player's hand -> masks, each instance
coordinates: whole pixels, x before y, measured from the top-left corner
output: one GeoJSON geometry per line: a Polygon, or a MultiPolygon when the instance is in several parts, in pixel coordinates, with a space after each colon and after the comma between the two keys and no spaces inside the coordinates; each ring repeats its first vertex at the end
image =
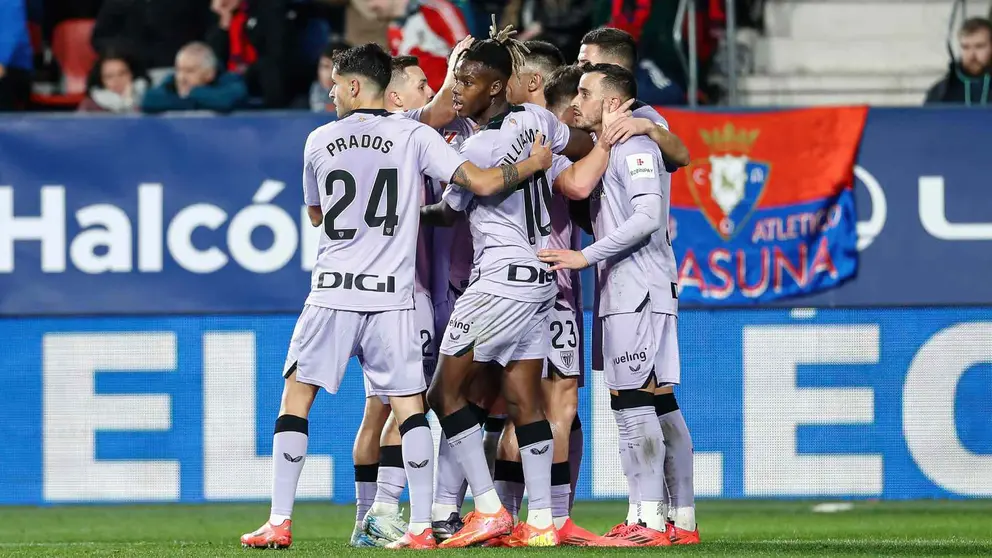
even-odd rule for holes
{"type": "Polygon", "coordinates": [[[608,128],[604,127],[604,138],[612,144],[622,144],[632,137],[640,135],[648,135],[656,124],[648,119],[642,118],[628,118],[618,120],[608,128]]]}
{"type": "Polygon", "coordinates": [[[604,131],[616,122],[632,115],[630,108],[635,101],[635,99],[630,99],[611,111],[608,106],[606,101],[603,102],[602,119],[602,128],[604,131]]]}
{"type": "Polygon", "coordinates": [[[448,63],[449,72],[453,73],[453,69],[461,54],[470,47],[476,41],[470,34],[456,44],[449,56],[448,63]]]}
{"type": "Polygon", "coordinates": [[[553,154],[549,146],[545,143],[543,134],[539,132],[536,135],[531,149],[530,156],[538,158],[542,168],[546,170],[551,167],[553,154]]]}
{"type": "Polygon", "coordinates": [[[564,269],[579,270],[583,269],[589,266],[588,262],[585,257],[580,251],[552,249],[546,249],[538,251],[538,258],[545,263],[552,264],[549,271],[556,271],[564,269]]]}

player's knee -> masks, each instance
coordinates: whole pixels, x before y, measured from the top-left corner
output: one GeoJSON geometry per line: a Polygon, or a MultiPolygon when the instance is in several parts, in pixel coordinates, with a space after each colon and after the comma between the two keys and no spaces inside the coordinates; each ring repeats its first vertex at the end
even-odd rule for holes
{"type": "Polygon", "coordinates": [[[316,394],[318,387],[297,382],[294,375],[285,380],[279,415],[292,415],[306,418],[308,415],[316,394]]]}
{"type": "Polygon", "coordinates": [[[655,397],[653,393],[649,391],[638,389],[624,389],[611,393],[611,409],[615,411],[622,411],[647,407],[654,410],[655,406],[655,397]]]}
{"type": "Polygon", "coordinates": [[[440,416],[444,416],[451,413],[454,409],[449,408],[449,405],[447,404],[445,391],[440,382],[434,380],[428,390],[426,397],[428,406],[436,412],[440,416]]]}

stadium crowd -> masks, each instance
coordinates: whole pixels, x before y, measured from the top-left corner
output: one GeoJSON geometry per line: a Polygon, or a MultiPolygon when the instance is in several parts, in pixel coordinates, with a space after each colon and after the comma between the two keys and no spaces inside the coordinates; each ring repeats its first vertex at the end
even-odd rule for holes
{"type": "MultiPolygon", "coordinates": [[[[628,31],[638,42],[640,61],[636,70],[641,100],[654,105],[685,104],[685,72],[672,37],[678,2],[605,0],[345,0],[11,0],[0,4],[0,111],[53,110],[124,113],[202,110],[220,112],[257,109],[332,109],[327,99],[331,53],[350,45],[375,42],[388,47],[393,55],[416,55],[434,91],[442,85],[448,53],[464,36],[484,34],[493,13],[501,25],[512,24],[521,31],[520,39],[543,39],[559,47],[568,60],[576,60],[581,37],[591,29],[606,25],[628,31]]],[[[721,24],[722,2],[701,1],[702,37],[711,37],[710,27],[721,24]]],[[[714,39],[700,42],[701,62],[705,67],[715,51],[714,39]]]]}

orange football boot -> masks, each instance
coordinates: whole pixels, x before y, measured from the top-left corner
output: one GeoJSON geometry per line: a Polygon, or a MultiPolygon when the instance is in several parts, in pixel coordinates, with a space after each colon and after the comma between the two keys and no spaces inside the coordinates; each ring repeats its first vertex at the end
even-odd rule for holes
{"type": "Polygon", "coordinates": [[[603,536],[607,538],[614,538],[621,537],[626,534],[627,531],[631,526],[625,521],[616,525],[607,532],[603,536]]]}
{"type": "Polygon", "coordinates": [[[668,546],[672,545],[672,541],[665,532],[654,530],[639,523],[628,527],[625,533],[618,538],[642,547],[668,546]]]}
{"type": "Polygon", "coordinates": [[[282,549],[290,547],[292,543],[291,524],[291,520],[286,520],[278,525],[274,525],[268,522],[252,533],[248,533],[241,536],[242,547],[282,549]]]}
{"type": "Polygon", "coordinates": [[[390,549],[416,549],[421,550],[436,549],[437,545],[431,529],[427,528],[421,534],[416,535],[408,531],[399,539],[391,543],[387,544],[385,548],[390,549]]]}
{"type": "Polygon", "coordinates": [[[692,545],[700,543],[700,539],[698,527],[693,531],[683,530],[671,524],[671,534],[670,538],[673,545],[692,545]]]}
{"type": "Polygon", "coordinates": [[[503,506],[494,514],[486,514],[476,511],[471,512],[464,517],[464,527],[439,545],[440,548],[461,548],[478,544],[493,538],[510,533],[513,527],[513,518],[503,506]]]}
{"type": "Polygon", "coordinates": [[[525,522],[519,522],[506,540],[507,547],[545,547],[558,546],[560,541],[559,535],[553,524],[548,527],[543,529],[539,529],[530,525],[525,522]]]}
{"type": "Polygon", "coordinates": [[[566,546],[614,547],[623,546],[634,546],[633,544],[618,538],[614,538],[598,535],[578,526],[569,518],[558,532],[561,545],[566,546]]]}

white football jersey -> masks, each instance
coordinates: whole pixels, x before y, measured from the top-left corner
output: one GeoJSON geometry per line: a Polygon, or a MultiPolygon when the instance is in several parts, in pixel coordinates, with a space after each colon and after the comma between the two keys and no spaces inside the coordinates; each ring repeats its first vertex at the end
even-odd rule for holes
{"type": "Polygon", "coordinates": [[[425,176],[447,182],[466,159],[449,146],[436,131],[419,122],[380,110],[356,110],[343,119],[324,125],[310,134],[305,147],[303,180],[305,202],[311,206],[319,205],[324,216],[316,263],[312,271],[311,291],[306,304],[335,309],[368,312],[413,308],[416,249],[420,222],[419,207],[425,176]]]}
{"type": "MultiPolygon", "coordinates": [[[[515,191],[484,197],[474,197],[472,193],[450,183],[442,197],[454,210],[467,211],[472,234],[474,253],[470,287],[478,291],[525,302],[542,302],[554,297],[557,291],[555,276],[536,256],[537,251],[546,247],[552,230],[548,208],[552,193],[545,172],[540,172],[518,186],[515,191]]],[[[511,106],[508,112],[494,118],[462,145],[462,153],[477,166],[487,168],[516,163],[528,157],[536,134],[540,132],[550,143],[552,152],[561,152],[569,142],[570,130],[548,111],[535,105],[526,104],[521,106],[511,106]]]]}

